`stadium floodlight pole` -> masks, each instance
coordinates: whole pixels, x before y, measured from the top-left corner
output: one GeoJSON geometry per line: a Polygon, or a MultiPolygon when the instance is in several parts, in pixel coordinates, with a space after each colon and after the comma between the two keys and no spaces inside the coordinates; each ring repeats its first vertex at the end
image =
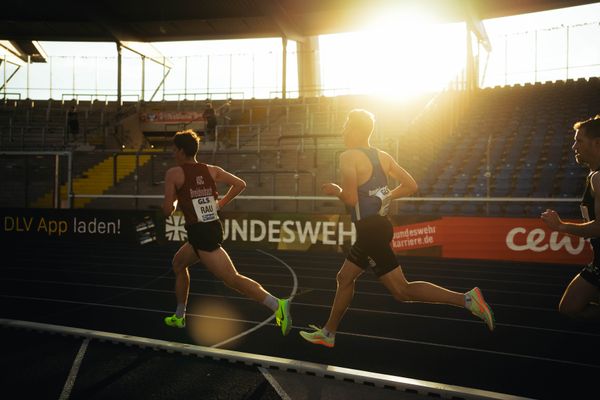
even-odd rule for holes
{"type": "MultiPolygon", "coordinates": [[[[76,73],[75,69],[76,61],[76,56],[73,56],[72,59],[72,93],[76,100],[78,99],[76,92],[76,73]]],[[[75,103],[78,104],[78,103],[79,102],[75,103]]]]}
{"type": "Polygon", "coordinates": [[[569,43],[569,26],[567,26],[566,29],[566,76],[565,81],[569,79],[569,52],[570,48],[569,43]]]}
{"type": "Polygon", "coordinates": [[[49,99],[52,99],[52,58],[54,57],[48,57],[49,71],[49,99]]]}
{"type": "Polygon", "coordinates": [[[122,85],[121,87],[122,73],[122,47],[120,41],[116,41],[117,51],[117,103],[119,107],[121,105],[122,85]]]}
{"type": "Polygon", "coordinates": [[[7,84],[6,77],[6,65],[7,57],[6,54],[3,58],[3,70],[4,68],[3,77],[3,82],[4,98],[6,101],[6,82],[7,84]]]}
{"type": "MultiPolygon", "coordinates": [[[[142,64],[141,67],[141,96],[143,102],[145,99],[145,62],[146,58],[143,54],[141,57],[142,64]]],[[[187,65],[186,67],[186,75],[187,73],[187,65]]]]}
{"type": "Polygon", "coordinates": [[[162,98],[163,102],[165,100],[166,84],[165,82],[168,72],[166,72],[166,68],[165,57],[163,54],[163,61],[162,65],[163,69],[163,79],[161,83],[162,85],[162,98]]]}
{"type": "Polygon", "coordinates": [[[534,32],[534,83],[536,83],[538,78],[538,32],[537,28],[534,32]]]}
{"type": "Polygon", "coordinates": [[[26,80],[26,98],[28,99],[30,98],[29,94],[30,88],[30,72],[31,56],[29,55],[27,55],[27,61],[26,80]]]}
{"type": "Polygon", "coordinates": [[[287,89],[286,80],[287,82],[287,45],[288,41],[286,36],[282,36],[282,91],[282,99],[286,99],[287,95],[286,91],[287,89]]]}

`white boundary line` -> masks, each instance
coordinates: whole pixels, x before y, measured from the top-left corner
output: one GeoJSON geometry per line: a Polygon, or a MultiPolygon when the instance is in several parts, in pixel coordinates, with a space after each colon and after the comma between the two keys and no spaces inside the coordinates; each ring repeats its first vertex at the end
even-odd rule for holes
{"type": "MultiPolygon", "coordinates": [[[[242,337],[259,329],[270,322],[275,318],[275,314],[272,314],[271,316],[263,321],[257,325],[241,333],[223,341],[213,345],[210,347],[217,348],[230,342],[242,337]]],[[[281,262],[284,266],[288,268],[292,275],[293,281],[294,283],[291,295],[290,296],[290,301],[295,295],[297,290],[298,284],[297,277],[295,273],[291,267],[287,264],[281,260],[274,256],[268,253],[261,250],[257,249],[257,251],[270,256],[281,262]]]]}
{"type": "MultiPolygon", "coordinates": [[[[581,202],[581,198],[542,198],[520,197],[408,197],[395,199],[392,201],[405,202],[422,202],[426,201],[443,202],[506,202],[545,203],[581,202]]],[[[277,195],[257,196],[259,195],[241,195],[235,197],[235,200],[283,200],[306,201],[332,201],[332,197],[328,196],[299,196],[277,195]]],[[[72,195],[73,198],[97,198],[154,199],[163,199],[165,195],[144,195],[126,194],[122,195],[110,194],[82,194],[78,193],[72,195]]]]}
{"type": "MultiPolygon", "coordinates": [[[[462,277],[449,275],[429,274],[421,274],[410,272],[409,274],[419,277],[425,277],[422,279],[432,279],[432,278],[444,280],[487,282],[504,284],[504,286],[515,285],[524,285],[529,283],[521,280],[504,280],[485,278],[462,277]]],[[[87,270],[82,270],[76,271],[64,268],[63,269],[36,267],[7,267],[6,269],[51,271],[62,272],[72,272],[89,274],[108,275],[122,276],[157,277],[149,274],[123,273],[118,272],[87,270]]],[[[314,275],[300,275],[306,279],[313,279],[323,281],[335,281],[335,271],[331,269],[326,271],[332,276],[314,275]]],[[[272,272],[244,272],[250,276],[284,277],[287,274],[272,272]]],[[[564,288],[566,283],[555,283],[537,282],[532,284],[542,287],[549,287],[564,288]]],[[[360,280],[361,283],[370,284],[380,284],[380,281],[374,278],[365,277],[360,280]]],[[[210,272],[198,269],[197,272],[204,273],[210,277],[210,272]]],[[[167,280],[176,278],[168,276],[168,272],[163,274],[167,280]]]]}
{"type": "Polygon", "coordinates": [[[75,383],[79,370],[87,349],[90,339],[86,338],[83,342],[77,354],[60,396],[58,400],[65,400],[69,399],[70,395],[75,383]]]}
{"type": "MultiPolygon", "coordinates": [[[[457,350],[468,351],[478,353],[485,353],[510,357],[517,358],[531,359],[546,362],[578,366],[588,368],[600,369],[600,365],[584,363],[573,361],[534,356],[524,354],[504,352],[485,349],[467,347],[406,339],[356,333],[350,332],[338,331],[337,334],[342,335],[395,342],[413,344],[457,350]]],[[[40,301],[48,301],[66,303],[82,304],[92,306],[130,310],[141,311],[165,314],[170,311],[154,309],[96,303],[78,302],[74,301],[46,298],[39,298],[22,296],[0,295],[0,297],[11,298],[26,299],[40,301]]],[[[201,314],[186,314],[189,316],[212,319],[240,322],[251,324],[259,324],[262,322],[256,321],[230,318],[201,314]]],[[[308,330],[310,327],[300,326],[295,326],[295,328],[308,330]]],[[[441,317],[436,317],[436,319],[441,319],[441,317]]]]}
{"type": "Polygon", "coordinates": [[[292,400],[291,398],[285,391],[278,382],[269,371],[262,367],[259,367],[258,370],[262,373],[265,378],[271,385],[276,392],[281,398],[281,400],[292,400]]]}
{"type": "Polygon", "coordinates": [[[200,346],[114,333],[40,323],[6,319],[0,319],[0,326],[11,328],[29,329],[43,332],[52,332],[95,340],[134,345],[140,347],[179,353],[217,360],[227,360],[233,363],[237,362],[252,366],[276,369],[284,371],[337,379],[357,383],[374,385],[381,388],[392,388],[401,391],[430,396],[470,400],[492,399],[499,400],[522,400],[526,398],[483,390],[445,384],[371,372],[282,358],[200,346]]]}
{"type": "MultiPolygon", "coordinates": [[[[73,300],[39,297],[24,296],[0,294],[0,298],[8,298],[29,300],[58,302],[81,305],[123,309],[128,309],[140,311],[159,312],[170,313],[166,311],[152,309],[93,302],[82,302],[73,300]]],[[[474,319],[470,319],[447,317],[425,314],[380,310],[374,310],[354,307],[350,307],[348,311],[373,313],[413,318],[418,318],[455,321],[465,323],[480,324],[481,321],[474,319]]],[[[510,328],[550,332],[563,334],[596,337],[600,337],[600,334],[578,331],[571,331],[560,329],[532,326],[503,323],[497,323],[496,326],[510,327],[510,328]]],[[[226,297],[231,299],[244,300],[250,300],[242,296],[225,296],[221,295],[195,292],[190,292],[190,294],[195,296],[216,297],[221,298],[226,297]]],[[[188,314],[187,315],[200,317],[229,320],[234,321],[252,323],[257,322],[248,320],[221,318],[221,317],[200,314],[188,314]]],[[[254,327],[247,331],[248,334],[269,323],[274,317],[273,315],[260,323],[260,326],[254,327]]],[[[329,308],[330,305],[315,304],[309,303],[294,303],[302,306],[322,308],[329,308]]],[[[145,289],[149,291],[165,293],[171,293],[171,291],[167,291],[152,289],[145,289]]],[[[106,285],[92,285],[99,287],[106,287],[106,285]]],[[[233,338],[226,341],[234,340],[233,338]]]]}
{"type": "MultiPolygon", "coordinates": [[[[87,282],[42,280],[43,279],[7,278],[2,278],[0,281],[8,281],[28,283],[36,283],[54,285],[77,286],[100,288],[105,288],[119,290],[129,290],[136,289],[136,287],[104,284],[96,284],[87,282]]],[[[530,310],[548,312],[556,312],[556,307],[538,307],[499,303],[487,303],[491,305],[508,308],[513,308],[530,310]]],[[[388,297],[393,297],[390,293],[359,291],[355,290],[355,294],[388,297]]],[[[308,287],[303,287],[303,291],[316,292],[334,292],[337,290],[333,289],[308,287]]],[[[160,289],[155,289],[147,288],[138,288],[138,291],[143,291],[161,293],[172,293],[172,290],[160,289]]],[[[191,295],[207,296],[212,297],[217,296],[209,293],[190,291],[191,295]]],[[[191,281],[206,282],[220,282],[217,280],[202,279],[196,278],[191,281]]],[[[288,288],[292,286],[271,284],[265,284],[264,286],[288,288]]],[[[229,296],[228,294],[227,298],[242,299],[249,299],[243,296],[229,296]]],[[[377,312],[380,310],[371,310],[377,312]]]]}
{"type": "Polygon", "coordinates": [[[257,251],[263,254],[267,255],[281,263],[289,270],[292,276],[293,280],[293,285],[292,292],[289,298],[291,301],[295,296],[297,291],[298,285],[298,281],[296,273],[294,271],[286,262],[279,258],[267,252],[260,249],[257,249],[257,251]]]}
{"type": "MultiPolygon", "coordinates": [[[[102,276],[116,276],[139,277],[147,277],[150,275],[144,274],[127,273],[96,271],[74,271],[70,269],[36,268],[3,267],[3,270],[15,270],[38,271],[67,272],[74,272],[82,274],[94,274],[102,276]]],[[[536,293],[521,291],[503,290],[491,288],[486,288],[485,291],[512,295],[526,295],[540,297],[549,297],[559,299],[561,294],[551,294],[535,292],[536,293]]],[[[392,295],[386,292],[373,292],[356,290],[355,294],[375,295],[377,296],[392,297],[392,295]]],[[[467,286],[447,285],[447,288],[462,291],[470,290],[473,286],[467,286]]],[[[208,282],[219,283],[220,281],[215,279],[191,278],[191,282],[208,282]]],[[[325,288],[316,288],[304,287],[304,289],[309,289],[321,291],[331,291],[335,292],[335,289],[325,288]]],[[[376,284],[381,285],[379,281],[360,280],[364,284],[376,284]]],[[[270,283],[264,286],[279,287],[292,287],[290,286],[270,283]]],[[[165,276],[161,279],[170,280],[176,279],[170,276],[165,276]]],[[[13,280],[18,278],[9,278],[13,280]]],[[[335,278],[330,279],[335,281],[335,278]]]]}

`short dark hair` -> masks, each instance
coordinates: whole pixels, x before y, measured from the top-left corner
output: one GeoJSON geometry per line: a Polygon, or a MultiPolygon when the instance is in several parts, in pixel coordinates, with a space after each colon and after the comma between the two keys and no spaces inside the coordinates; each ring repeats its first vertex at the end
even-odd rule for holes
{"type": "Polygon", "coordinates": [[[370,136],[374,129],[375,120],[374,115],[370,112],[366,110],[362,109],[352,109],[348,115],[346,124],[351,126],[357,129],[365,136],[370,136]]]}
{"type": "Polygon", "coordinates": [[[173,143],[178,149],[182,149],[186,155],[186,156],[191,157],[195,156],[198,151],[199,146],[200,138],[193,130],[190,129],[182,131],[176,132],[173,138],[173,143]]]}
{"type": "Polygon", "coordinates": [[[580,121],[574,124],[573,129],[584,132],[583,133],[587,136],[591,138],[600,138],[600,114],[592,118],[582,121],[580,121]]]}

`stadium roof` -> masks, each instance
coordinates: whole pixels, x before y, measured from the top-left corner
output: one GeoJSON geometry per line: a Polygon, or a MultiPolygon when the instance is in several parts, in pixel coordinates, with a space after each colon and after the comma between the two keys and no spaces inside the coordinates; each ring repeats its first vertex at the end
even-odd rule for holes
{"type": "Polygon", "coordinates": [[[68,41],[137,41],[146,42],[161,41],[275,37],[285,36],[293,40],[301,40],[305,37],[360,29],[373,16],[390,12],[402,12],[403,7],[426,12],[437,20],[451,22],[464,20],[470,12],[476,18],[484,19],[593,3],[593,1],[525,0],[516,1],[512,0],[146,0],[142,1],[112,0],[93,1],[85,0],[74,1],[52,0],[43,3],[12,0],[3,5],[0,15],[0,39],[9,40],[68,41]]]}

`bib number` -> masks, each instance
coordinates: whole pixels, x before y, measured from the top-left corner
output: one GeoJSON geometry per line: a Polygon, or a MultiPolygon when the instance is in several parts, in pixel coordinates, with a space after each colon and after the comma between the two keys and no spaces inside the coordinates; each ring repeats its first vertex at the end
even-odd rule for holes
{"type": "Polygon", "coordinates": [[[386,216],[388,214],[391,201],[390,192],[389,188],[386,186],[379,188],[374,195],[376,197],[380,199],[381,201],[381,205],[379,210],[378,215],[382,216],[386,216]]]}
{"type": "Polygon", "coordinates": [[[589,211],[587,206],[581,205],[580,204],[580,208],[583,219],[588,222],[590,221],[589,211]]]}
{"type": "Polygon", "coordinates": [[[199,223],[200,222],[209,222],[214,221],[220,219],[217,213],[218,207],[214,197],[212,196],[205,196],[207,197],[201,197],[193,198],[192,203],[199,223]]]}

